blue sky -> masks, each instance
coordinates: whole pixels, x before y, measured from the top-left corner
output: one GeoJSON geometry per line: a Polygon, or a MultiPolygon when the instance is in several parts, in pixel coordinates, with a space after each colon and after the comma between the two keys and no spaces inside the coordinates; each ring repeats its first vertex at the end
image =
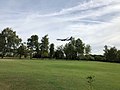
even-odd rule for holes
{"type": "Polygon", "coordinates": [[[7,27],[11,27],[13,30],[17,31],[17,34],[26,42],[27,38],[34,34],[37,34],[40,38],[47,34],[49,35],[50,41],[51,43],[55,43],[57,45],[55,46],[60,45],[66,43],[68,42],[64,42],[56,41],[57,38],[64,38],[72,36],[78,38],[82,39],[84,43],[89,44],[92,46],[92,53],[98,54],[102,54],[103,52],[104,45],[115,46],[119,49],[120,49],[120,1],[118,0],[0,0],[0,30],[2,30],[7,27]]]}

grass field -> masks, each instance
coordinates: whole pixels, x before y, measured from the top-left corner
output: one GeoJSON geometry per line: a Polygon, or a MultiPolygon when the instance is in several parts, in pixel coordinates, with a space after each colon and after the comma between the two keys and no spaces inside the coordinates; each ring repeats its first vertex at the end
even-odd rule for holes
{"type": "Polygon", "coordinates": [[[94,75],[95,77],[94,86],[94,90],[120,90],[120,64],[110,63],[97,62],[81,61],[66,61],[58,60],[60,61],[50,60],[14,60],[0,59],[0,90],[88,90],[88,87],[86,77],[90,75],[94,75]]]}

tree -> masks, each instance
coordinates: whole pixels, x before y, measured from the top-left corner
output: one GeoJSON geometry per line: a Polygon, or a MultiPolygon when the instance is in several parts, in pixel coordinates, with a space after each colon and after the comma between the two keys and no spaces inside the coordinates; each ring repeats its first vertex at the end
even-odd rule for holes
{"type": "Polygon", "coordinates": [[[118,50],[117,53],[117,58],[118,60],[116,61],[120,63],[120,50],[118,50]]]}
{"type": "Polygon", "coordinates": [[[87,44],[85,47],[85,54],[88,55],[90,54],[91,50],[91,46],[87,44]]]}
{"type": "Polygon", "coordinates": [[[46,36],[42,37],[40,46],[41,52],[41,57],[44,58],[48,57],[48,53],[49,45],[49,40],[48,35],[44,35],[46,36]]]}
{"type": "Polygon", "coordinates": [[[0,54],[2,58],[3,58],[6,52],[5,50],[6,50],[5,46],[6,42],[5,44],[5,39],[3,35],[0,33],[0,54]]]}
{"type": "Polygon", "coordinates": [[[66,56],[66,59],[76,59],[77,55],[75,46],[71,43],[67,43],[69,44],[66,44],[64,48],[64,52],[66,56]]]}
{"type": "Polygon", "coordinates": [[[53,58],[54,56],[54,44],[52,44],[54,43],[50,44],[50,58],[53,58]]]}
{"type": "Polygon", "coordinates": [[[55,58],[58,59],[64,59],[64,57],[63,46],[61,45],[62,46],[58,46],[56,51],[55,52],[55,58]]]}
{"type": "Polygon", "coordinates": [[[27,51],[28,53],[27,48],[23,43],[22,43],[18,49],[18,52],[17,52],[19,56],[20,60],[23,55],[26,59],[27,55],[27,51]]]}
{"type": "Polygon", "coordinates": [[[83,55],[84,53],[84,45],[85,45],[82,41],[82,40],[78,38],[76,41],[76,46],[75,44],[76,47],[77,55],[83,55]]]}
{"type": "Polygon", "coordinates": [[[30,59],[32,59],[33,55],[33,54],[38,53],[39,53],[39,44],[38,39],[39,39],[37,35],[33,35],[29,38],[28,38],[27,42],[27,46],[29,50],[30,55],[30,59]]]}
{"type": "Polygon", "coordinates": [[[71,40],[71,41],[64,46],[64,52],[67,60],[68,59],[76,59],[77,55],[76,49],[75,44],[76,46],[76,41],[73,37],[71,40]]]}
{"type": "Polygon", "coordinates": [[[5,28],[1,33],[0,37],[2,37],[0,41],[4,41],[0,43],[3,43],[1,45],[3,49],[2,50],[2,57],[4,57],[4,55],[14,56],[17,52],[17,49],[20,44],[22,40],[22,39],[18,37],[19,36],[15,34],[17,33],[10,28],[5,28]]]}
{"type": "Polygon", "coordinates": [[[64,54],[65,52],[66,59],[78,59],[78,57],[80,57],[84,55],[84,43],[82,42],[83,41],[78,38],[76,41],[73,37],[71,40],[71,41],[64,46],[64,54]]]}
{"type": "Polygon", "coordinates": [[[114,47],[110,47],[110,49],[107,48],[109,47],[105,45],[104,54],[105,57],[107,61],[112,61],[113,62],[117,61],[117,49],[114,47]]]}

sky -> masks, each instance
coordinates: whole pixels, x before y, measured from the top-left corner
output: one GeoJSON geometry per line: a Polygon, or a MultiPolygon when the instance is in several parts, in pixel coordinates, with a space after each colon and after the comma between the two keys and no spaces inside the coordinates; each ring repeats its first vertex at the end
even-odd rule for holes
{"type": "Polygon", "coordinates": [[[61,38],[65,38],[70,37],[72,36],[76,38],[80,38],[85,44],[90,44],[92,49],[92,53],[95,54],[103,54],[103,50],[105,45],[111,46],[115,46],[116,48],[120,49],[120,0],[0,0],[0,30],[2,31],[4,28],[9,27],[16,31],[19,36],[24,40],[22,41],[27,41],[27,37],[28,38],[32,35],[38,35],[40,39],[45,35],[48,34],[49,36],[50,43],[55,43],[56,47],[57,46],[67,43],[68,42],[61,42],[56,40],[56,39],[61,38]]]}

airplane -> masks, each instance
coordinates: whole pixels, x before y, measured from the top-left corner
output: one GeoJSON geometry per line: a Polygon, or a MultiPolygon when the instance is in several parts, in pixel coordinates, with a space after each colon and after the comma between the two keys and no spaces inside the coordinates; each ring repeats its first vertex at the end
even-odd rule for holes
{"type": "Polygon", "coordinates": [[[72,37],[69,38],[69,37],[65,39],[56,39],[59,41],[68,41],[72,40],[72,37]]]}

